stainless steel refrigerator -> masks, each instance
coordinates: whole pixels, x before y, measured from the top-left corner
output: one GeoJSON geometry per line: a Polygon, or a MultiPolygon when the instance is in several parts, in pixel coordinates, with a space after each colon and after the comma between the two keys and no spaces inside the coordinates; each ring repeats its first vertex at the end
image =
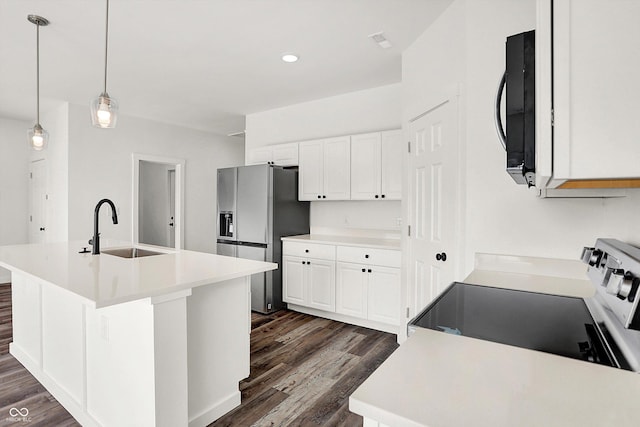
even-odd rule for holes
{"type": "Polygon", "coordinates": [[[251,310],[263,313],[269,313],[283,308],[282,295],[282,243],[280,238],[285,236],[309,233],[309,202],[298,202],[298,169],[286,168],[267,164],[218,169],[217,174],[217,254],[222,255],[277,263],[279,268],[273,271],[252,275],[251,280],[251,310]]]}

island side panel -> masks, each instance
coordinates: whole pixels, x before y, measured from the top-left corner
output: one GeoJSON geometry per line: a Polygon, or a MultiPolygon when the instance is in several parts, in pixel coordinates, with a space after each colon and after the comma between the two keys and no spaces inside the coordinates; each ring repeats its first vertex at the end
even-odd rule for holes
{"type": "Polygon", "coordinates": [[[172,295],[151,298],[154,310],[154,330],[155,394],[155,427],[175,427],[188,425],[188,400],[187,335],[187,298],[193,291],[189,289],[172,295]]]}
{"type": "Polygon", "coordinates": [[[12,322],[13,332],[12,337],[13,341],[10,345],[10,353],[25,365],[33,366],[40,370],[42,366],[42,298],[41,293],[42,286],[34,280],[29,280],[23,275],[13,272],[12,277],[12,322]]]}
{"type": "Polygon", "coordinates": [[[189,405],[189,427],[205,426],[240,404],[239,382],[250,375],[250,276],[192,289],[194,294],[187,298],[189,405]]]}
{"type": "Polygon", "coordinates": [[[10,345],[10,352],[58,401],[66,409],[84,426],[90,427],[98,425],[84,410],[84,400],[86,393],[86,384],[84,354],[85,350],[85,336],[84,321],[85,305],[81,298],[27,275],[12,271],[12,281],[13,341],[10,345]]]}
{"type": "Polygon", "coordinates": [[[155,426],[154,351],[154,306],[146,299],[97,309],[87,310],[86,314],[87,346],[86,356],[87,370],[87,393],[86,410],[101,426],[155,426]]]}

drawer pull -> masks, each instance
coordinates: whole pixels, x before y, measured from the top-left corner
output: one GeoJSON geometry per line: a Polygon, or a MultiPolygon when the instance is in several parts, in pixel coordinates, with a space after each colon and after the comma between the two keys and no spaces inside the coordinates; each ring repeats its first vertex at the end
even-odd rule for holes
{"type": "Polygon", "coordinates": [[[368,260],[369,256],[368,254],[367,254],[365,254],[365,258],[367,258],[368,260]]]}
{"type": "Polygon", "coordinates": [[[366,271],[363,267],[362,272],[364,273],[366,271]]]}
{"type": "Polygon", "coordinates": [[[367,272],[370,273],[373,271],[370,269],[368,269],[367,272]]]}
{"type": "Polygon", "coordinates": [[[309,249],[305,249],[305,253],[309,253],[309,249]]]}

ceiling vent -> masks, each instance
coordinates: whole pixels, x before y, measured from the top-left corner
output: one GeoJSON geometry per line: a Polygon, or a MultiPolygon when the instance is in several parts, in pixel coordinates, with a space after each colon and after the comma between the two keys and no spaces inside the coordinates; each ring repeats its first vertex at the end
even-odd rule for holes
{"type": "Polygon", "coordinates": [[[392,44],[388,41],[383,32],[377,32],[379,33],[370,34],[368,37],[371,39],[381,47],[385,49],[392,47],[392,44]]]}

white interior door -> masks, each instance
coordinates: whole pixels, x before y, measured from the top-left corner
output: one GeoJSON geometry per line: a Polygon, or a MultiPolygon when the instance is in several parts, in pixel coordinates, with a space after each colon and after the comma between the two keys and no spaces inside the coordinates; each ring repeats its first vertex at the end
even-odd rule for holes
{"type": "Polygon", "coordinates": [[[46,203],[47,199],[46,188],[46,162],[44,159],[32,162],[30,166],[29,205],[29,243],[44,243],[46,240],[46,203]]]}
{"type": "Polygon", "coordinates": [[[457,101],[447,100],[410,122],[409,127],[411,150],[409,157],[409,223],[411,227],[409,242],[408,300],[411,318],[431,301],[453,280],[458,256],[455,232],[458,198],[458,168],[457,101]]]}
{"type": "Polygon", "coordinates": [[[168,231],[168,235],[169,247],[175,247],[175,185],[175,169],[170,169],[168,172],[168,188],[169,192],[168,197],[169,208],[168,231]]]}

